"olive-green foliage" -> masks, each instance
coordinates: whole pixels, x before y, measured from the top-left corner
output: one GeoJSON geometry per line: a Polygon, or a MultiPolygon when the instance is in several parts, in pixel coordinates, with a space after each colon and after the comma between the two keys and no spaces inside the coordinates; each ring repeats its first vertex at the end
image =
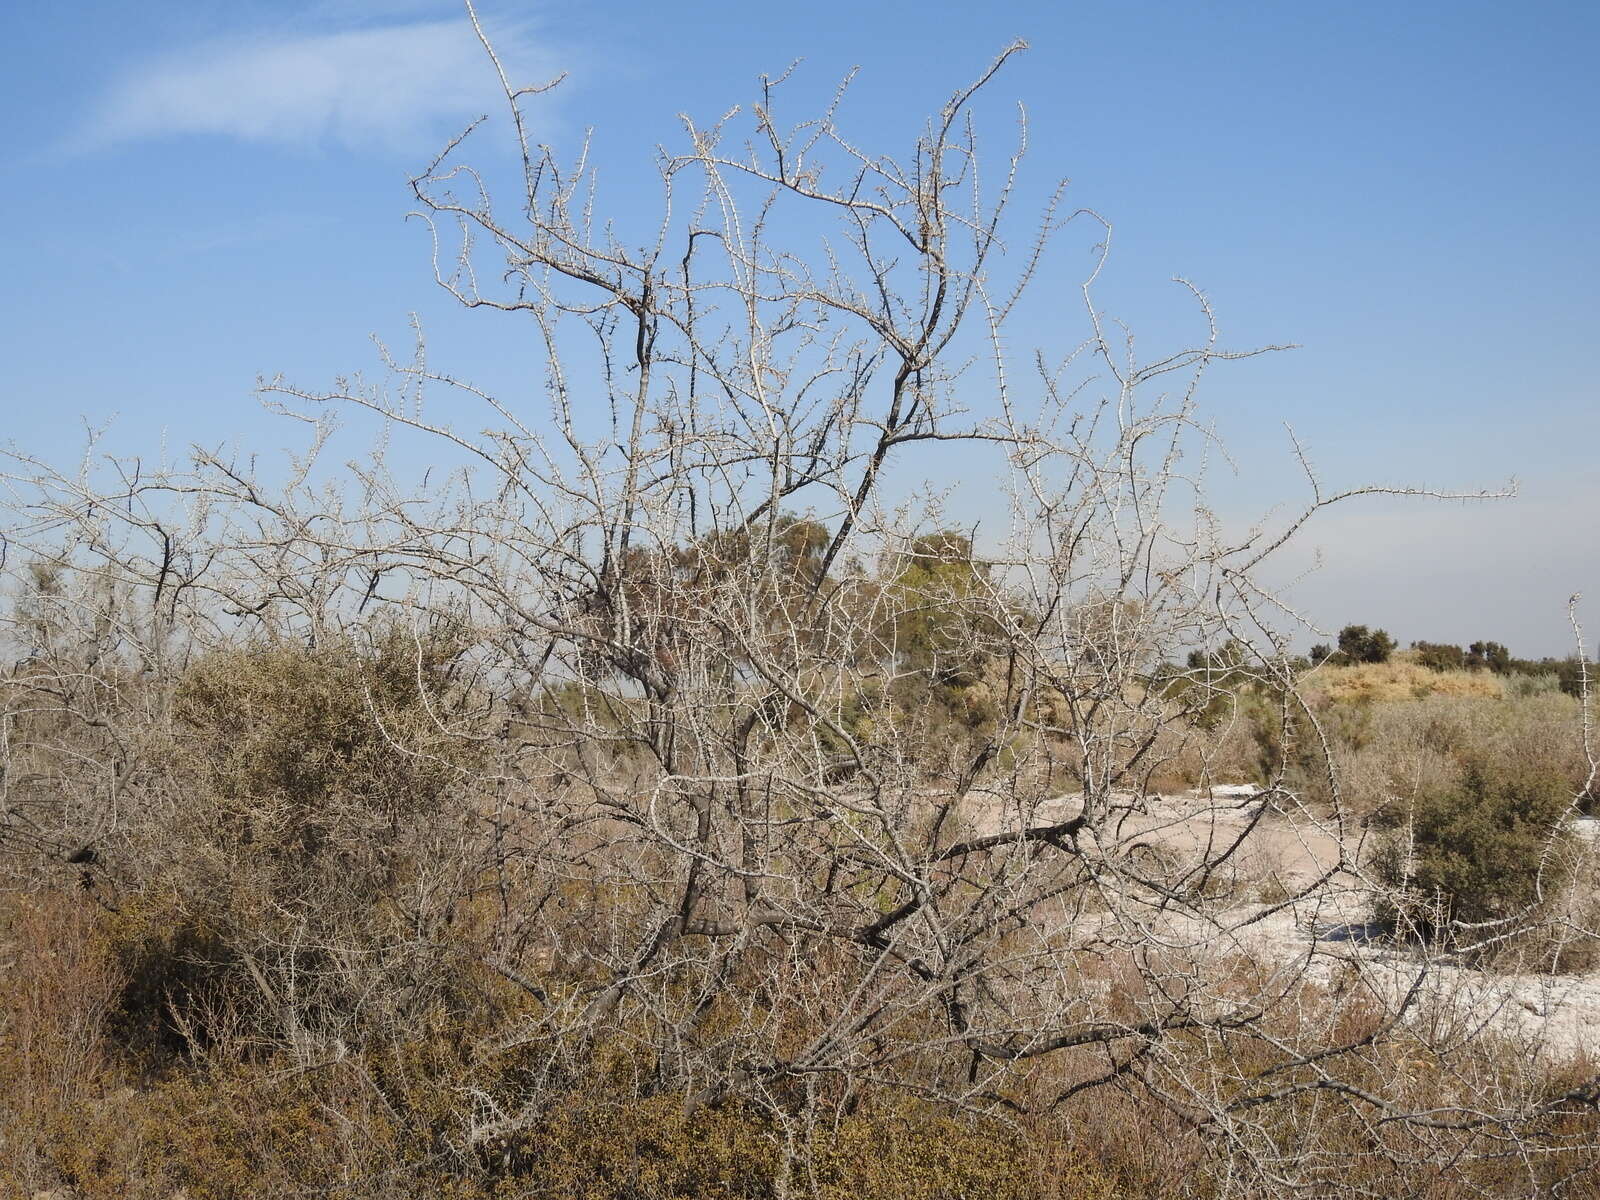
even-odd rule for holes
{"type": "Polygon", "coordinates": [[[1466,653],[1460,645],[1422,641],[1413,641],[1411,648],[1419,664],[1432,670],[1441,672],[1463,670],[1466,665],[1466,653]]]}
{"type": "Polygon", "coordinates": [[[890,588],[894,603],[892,636],[897,652],[907,667],[926,676],[926,683],[953,693],[977,683],[993,626],[986,566],[974,560],[970,539],[956,532],[942,532],[918,538],[896,568],[890,588]]]}
{"type": "Polygon", "coordinates": [[[880,582],[869,585],[880,604],[876,639],[892,682],[882,688],[868,684],[859,698],[846,698],[846,718],[872,714],[864,727],[888,743],[929,747],[923,768],[937,777],[971,758],[973,746],[991,734],[1002,711],[1006,689],[1001,655],[1003,611],[987,565],[975,559],[970,537],[944,530],[915,539],[906,552],[889,562],[880,582]]]}
{"type": "Polygon", "coordinates": [[[1508,699],[1523,699],[1538,696],[1555,694],[1561,691],[1561,681],[1559,675],[1551,673],[1520,673],[1509,675],[1505,681],[1505,694],[1508,699]]]}
{"type": "MultiPolygon", "coordinates": [[[[1547,657],[1535,660],[1511,658],[1504,673],[1510,677],[1508,681],[1531,678],[1554,682],[1553,686],[1570,696],[1581,697],[1587,693],[1592,695],[1596,684],[1600,682],[1600,665],[1574,654],[1561,659],[1547,657]]],[[[1549,690],[1550,682],[1539,684],[1540,690],[1549,690]]]]}
{"type": "Polygon", "coordinates": [[[1089,1198],[1111,1195],[1104,1179],[1088,1171],[1066,1173],[1053,1182],[1042,1177],[1040,1156],[1012,1130],[994,1121],[952,1119],[934,1107],[901,1102],[865,1108],[837,1120],[785,1132],[772,1118],[737,1106],[686,1110],[683,1096],[670,1094],[628,1100],[593,1092],[564,1098],[539,1124],[497,1145],[492,1155],[505,1179],[518,1185],[505,1194],[546,1194],[608,1200],[696,1200],[713,1197],[764,1199],[778,1195],[778,1182],[787,1169],[791,1192],[824,1200],[962,1200],[967,1197],[1025,1200],[1045,1194],[1089,1198]],[[784,1147],[804,1159],[783,1165],[784,1147]]]}
{"type": "Polygon", "coordinates": [[[1394,639],[1383,629],[1371,630],[1365,625],[1346,625],[1340,632],[1338,638],[1339,655],[1344,663],[1381,663],[1387,661],[1396,646],[1394,639]]]}
{"type": "Polygon", "coordinates": [[[1424,641],[1411,642],[1411,654],[1416,662],[1435,671],[1481,670],[1518,679],[1529,677],[1555,681],[1531,685],[1518,685],[1519,694],[1526,694],[1529,689],[1544,691],[1556,687],[1570,695],[1581,696],[1586,672],[1593,679],[1596,674],[1596,665],[1574,654],[1561,659],[1550,657],[1531,659],[1514,657],[1504,644],[1487,640],[1474,642],[1467,649],[1455,644],[1424,641]]]}
{"type": "Polygon", "coordinates": [[[1502,644],[1492,641],[1479,641],[1471,644],[1468,648],[1465,664],[1471,669],[1486,669],[1498,674],[1503,674],[1510,670],[1512,660],[1509,650],[1502,644]]]}
{"type": "Polygon", "coordinates": [[[1567,658],[1554,665],[1563,693],[1577,697],[1593,694],[1597,684],[1600,684],[1600,664],[1586,660],[1575,655],[1567,658]]]}
{"type": "MultiPolygon", "coordinates": [[[[1420,795],[1404,814],[1394,809],[1384,815],[1390,829],[1376,866],[1387,884],[1404,889],[1421,907],[1421,923],[1431,925],[1428,909],[1435,904],[1445,921],[1478,922],[1513,916],[1536,903],[1541,872],[1556,861],[1547,851],[1568,836],[1561,824],[1572,798],[1572,789],[1557,771],[1517,763],[1514,769],[1476,759],[1469,762],[1458,785],[1420,795]]],[[[1552,889],[1558,881],[1548,872],[1543,879],[1552,889]]]]}
{"type": "Polygon", "coordinates": [[[448,689],[445,676],[460,647],[438,637],[414,641],[406,631],[385,629],[367,647],[348,641],[311,648],[287,643],[204,658],[179,680],[172,704],[179,738],[191,752],[219,835],[256,845],[258,852],[293,857],[314,856],[340,819],[395,830],[403,820],[435,807],[461,773],[459,742],[432,720],[427,709],[448,689]],[[292,820],[293,828],[270,828],[292,820]]]}
{"type": "MultiPolygon", "coordinates": [[[[1350,811],[1362,817],[1409,804],[1416,797],[1443,792],[1457,787],[1470,760],[1492,761],[1507,773],[1557,773],[1574,794],[1583,786],[1589,767],[1584,753],[1579,705],[1572,697],[1551,693],[1503,697],[1433,693],[1417,699],[1365,700],[1335,698],[1349,693],[1337,690],[1333,695],[1318,693],[1311,698],[1340,770],[1342,795],[1350,811]]],[[[1471,675],[1433,675],[1428,676],[1443,681],[1472,680],[1471,675]]]]}
{"type": "Polygon", "coordinates": [[[449,631],[418,637],[396,626],[317,646],[277,643],[202,658],[179,679],[171,697],[171,734],[153,768],[150,807],[136,824],[121,866],[129,884],[115,936],[129,980],[124,1019],[144,1026],[149,1044],[172,1050],[200,1038],[227,1013],[254,1008],[257,1036],[295,1038],[312,1027],[349,1039],[371,1020],[422,1010],[446,989],[451,945],[445,934],[466,894],[460,878],[441,888],[441,877],[458,874],[477,743],[456,736],[450,726],[471,697],[449,677],[463,647],[449,631]]]}
{"type": "MultiPolygon", "coordinates": [[[[312,1194],[345,1200],[422,1195],[470,1200],[548,1197],[582,1200],[776,1200],[786,1140],[797,1157],[788,1165],[789,1193],[829,1200],[1036,1200],[1109,1200],[1118,1194],[1104,1175],[1080,1162],[1049,1171],[1048,1147],[1031,1146],[998,1122],[951,1119],[930,1108],[863,1112],[788,1139],[770,1118],[736,1106],[688,1110],[681,1093],[634,1099],[598,1088],[577,1089],[555,1099],[532,1121],[512,1135],[469,1146],[463,1127],[442,1143],[406,1121],[409,1114],[379,1097],[361,1098],[358,1064],[346,1062],[317,1077],[248,1067],[220,1073],[173,1076],[148,1087],[65,1104],[28,1129],[32,1183],[60,1183],[89,1200],[168,1197],[181,1188],[195,1200],[244,1200],[271,1195],[312,1194]]],[[[21,1183],[16,1166],[0,1166],[0,1187],[21,1183]]]]}
{"type": "Polygon", "coordinates": [[[750,607],[763,612],[765,620],[752,622],[752,630],[764,625],[790,633],[808,623],[797,619],[805,601],[822,581],[825,556],[832,534],[818,522],[786,513],[778,515],[770,528],[743,526],[716,531],[686,545],[661,548],[630,546],[575,606],[603,637],[580,657],[591,680],[626,679],[660,690],[669,687],[677,671],[693,657],[694,644],[726,617],[731,603],[747,615],[750,607]]]}
{"type": "Polygon", "coordinates": [[[116,942],[126,937],[119,919],[68,891],[37,898],[0,892],[0,925],[14,968],[0,975],[0,1196],[62,1188],[83,1200],[165,1200],[181,1192],[196,1200],[235,1200],[305,1194],[349,1200],[420,1196],[483,1200],[517,1197],[576,1197],[585,1200],[772,1200],[787,1172],[790,1193],[830,1200],[962,1200],[966,1198],[1107,1200],[1116,1193],[1102,1169],[1059,1152],[1067,1122],[1031,1136],[995,1119],[956,1116],[945,1108],[885,1092],[784,1125],[770,1111],[735,1103],[696,1106],[683,1091],[641,1089],[625,1030],[614,1048],[602,1043],[573,1070],[550,1074],[544,1049],[504,1035],[525,1017],[526,996],[500,988],[478,968],[478,1003],[457,1014],[439,1012],[393,1031],[390,1038],[298,1063],[283,1049],[255,1055],[212,1053],[145,1071],[110,1018],[117,994],[116,942]]]}
{"type": "MultiPolygon", "coordinates": [[[[1245,644],[1231,640],[1216,650],[1192,651],[1183,666],[1165,662],[1153,673],[1149,686],[1172,704],[1176,722],[1163,732],[1164,746],[1172,746],[1145,784],[1148,791],[1176,791],[1209,783],[1276,780],[1287,770],[1291,787],[1317,789],[1313,744],[1297,705],[1288,700],[1274,664],[1263,664],[1245,644]]],[[[1290,659],[1286,665],[1291,672],[1309,670],[1309,662],[1290,659]]]]}
{"type": "Polygon", "coordinates": [[[1195,650],[1188,655],[1185,667],[1164,663],[1155,674],[1151,685],[1161,688],[1163,694],[1181,705],[1191,722],[1202,730],[1214,730],[1236,715],[1239,698],[1259,676],[1259,672],[1251,669],[1249,648],[1241,643],[1230,641],[1217,650],[1195,650]]]}
{"type": "MultiPolygon", "coordinates": [[[[257,1057],[214,1054],[172,1062],[160,1073],[133,1070],[105,1013],[114,1000],[116,920],[81,895],[63,891],[36,897],[0,891],[0,925],[10,968],[0,974],[0,1196],[58,1191],[81,1200],[235,1200],[300,1194],[354,1200],[425,1196],[451,1200],[574,1197],[584,1200],[774,1200],[783,1195],[830,1200],[1109,1200],[1118,1197],[1253,1195],[1249,1175],[1214,1178],[1204,1137],[1132,1088],[1095,1090],[1058,1109],[1047,1102],[1067,1077],[1104,1070],[1094,1055],[1041,1076],[1032,1114],[1002,1120],[957,1111],[880,1087],[818,1092],[824,1101],[811,1113],[738,1103],[695,1104],[684,1090],[652,1088],[635,1032],[627,1029],[552,1074],[546,1049],[517,1036],[533,1002],[477,969],[480,1002],[457,1014],[438,1012],[394,1032],[393,1038],[300,1061],[281,1049],[257,1057]]],[[[1267,1114],[1286,1154],[1321,1156],[1326,1170],[1359,1178],[1361,1195],[1466,1195],[1426,1157],[1408,1167],[1405,1144],[1393,1158],[1374,1153],[1371,1121],[1348,1109],[1330,1109],[1309,1123],[1282,1109],[1267,1114]]],[[[1228,1078],[1272,1064],[1257,1043],[1226,1044],[1174,1042],[1174,1070],[1200,1070],[1212,1054],[1228,1078]]],[[[1403,1034],[1393,1056],[1378,1043],[1366,1068],[1373,1080],[1404,1071],[1421,1097],[1461,1083],[1405,1050],[1403,1034]]],[[[1528,1194],[1528,1180],[1496,1155],[1467,1170],[1475,1195],[1528,1194]]],[[[1565,1131],[1567,1149],[1540,1156],[1539,1188],[1588,1165],[1581,1124],[1565,1131]]],[[[1543,1080],[1543,1089],[1559,1092],[1589,1076],[1543,1080]]]]}
{"type": "Polygon", "coordinates": [[[1375,706],[1365,703],[1341,703],[1310,705],[1310,712],[1298,702],[1290,704],[1286,722],[1280,708],[1257,713],[1255,724],[1265,778],[1271,778],[1281,770],[1286,786],[1314,807],[1325,808],[1334,804],[1333,779],[1340,779],[1341,797],[1347,804],[1351,799],[1342,781],[1349,760],[1365,751],[1373,738],[1375,706]],[[1334,776],[1330,779],[1330,755],[1334,776]]]}

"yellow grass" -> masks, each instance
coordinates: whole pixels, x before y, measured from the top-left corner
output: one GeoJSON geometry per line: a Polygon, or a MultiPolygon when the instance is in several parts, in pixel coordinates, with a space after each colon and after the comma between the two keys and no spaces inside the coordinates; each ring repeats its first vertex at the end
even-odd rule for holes
{"type": "Polygon", "coordinates": [[[1505,695],[1501,678],[1486,671],[1459,671],[1437,672],[1413,662],[1395,659],[1385,663],[1341,667],[1328,665],[1312,673],[1303,681],[1307,691],[1319,693],[1334,702],[1393,701],[1419,699],[1434,695],[1470,698],[1501,699],[1505,695]]]}

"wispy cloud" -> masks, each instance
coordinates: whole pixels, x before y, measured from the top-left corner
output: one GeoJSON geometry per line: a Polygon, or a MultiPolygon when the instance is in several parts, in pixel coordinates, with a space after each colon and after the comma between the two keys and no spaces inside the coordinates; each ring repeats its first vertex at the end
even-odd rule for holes
{"type": "MultiPolygon", "coordinates": [[[[309,148],[336,145],[348,148],[417,151],[420,144],[496,105],[495,80],[476,37],[465,19],[419,21],[294,37],[236,39],[197,45],[141,66],[109,87],[79,143],[95,146],[185,135],[211,135],[309,148]]],[[[497,50],[521,79],[552,74],[550,57],[525,30],[502,28],[496,36],[497,50]]]]}

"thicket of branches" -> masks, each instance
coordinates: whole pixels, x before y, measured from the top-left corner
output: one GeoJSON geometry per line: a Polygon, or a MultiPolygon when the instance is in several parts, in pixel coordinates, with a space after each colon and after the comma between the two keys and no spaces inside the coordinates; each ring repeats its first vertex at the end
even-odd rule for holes
{"type": "MultiPolygon", "coordinates": [[[[119,1161],[127,1189],[172,1179],[227,1195],[217,1144],[191,1149],[192,1172],[129,1151],[82,1094],[109,1042],[152,1113],[196,1107],[242,1116],[222,1142],[266,1172],[288,1136],[243,1100],[265,1077],[302,1107],[319,1187],[349,1195],[402,1194],[407,1186],[593,1187],[593,1195],[897,1194],[869,1165],[899,1162],[895,1127],[951,1155],[925,1195],[1146,1185],[1106,1141],[1073,1162],[1038,1157],[1060,1123],[1107,1111],[1180,1154],[1181,1186],[1217,1195],[1555,1186],[1590,1167],[1595,1082],[1496,1039],[1474,1013],[1442,1011],[1437,957],[1328,969],[1314,940],[1274,956],[1254,938],[1278,914],[1324,925],[1370,879],[1287,647],[1298,621],[1261,581],[1274,556],[1321,508],[1376,489],[1325,490],[1307,466],[1307,500],[1290,519],[1230,536],[1207,507],[1198,383],[1229,351],[1196,288],[1197,345],[1145,359],[1082,288],[1086,340],[1067,351],[1013,352],[1007,332],[1062,225],[1095,213],[1010,214],[1026,137],[981,170],[975,99],[1022,47],[1011,46],[896,156],[859,148],[841,125],[847,95],[798,125],[783,116],[784,80],[659,158],[662,220],[644,242],[610,226],[583,155],[565,161],[528,132],[542,90],[504,82],[519,191],[495,205],[460,136],[412,184],[433,231],[438,280],[464,304],[513,312],[546,350],[540,403],[515,405],[415,357],[388,360],[385,384],[267,392],[312,421],[315,442],[285,483],[268,486],[246,461],[197,451],[183,469],[93,458],[76,474],[15,454],[10,465],[3,815],[13,941],[81,934],[80,1023],[48,1025],[55,966],[33,961],[39,1052],[25,1054],[34,1171],[89,1190],[119,1161]],[[376,456],[340,480],[317,457],[338,409],[364,410],[471,466],[426,495],[404,490],[376,456]],[[932,443],[967,445],[1009,507],[1008,528],[961,529],[898,484],[932,443]],[[1269,732],[1260,794],[1171,809],[1151,781],[1178,768],[1207,786],[1245,690],[1269,732]],[[1263,904],[1239,891],[1242,846],[1265,821],[1316,831],[1335,852],[1263,904]],[[586,1139],[609,1126],[626,1142],[648,1118],[690,1145],[654,1183],[586,1139]]],[[[1570,920],[1538,873],[1481,939],[1570,920]]]]}

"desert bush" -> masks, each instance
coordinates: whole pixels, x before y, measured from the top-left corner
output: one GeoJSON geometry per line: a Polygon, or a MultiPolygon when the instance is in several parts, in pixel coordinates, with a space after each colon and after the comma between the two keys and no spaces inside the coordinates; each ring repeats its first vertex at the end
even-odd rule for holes
{"type": "Polygon", "coordinates": [[[1576,697],[1593,694],[1597,684],[1600,684],[1600,666],[1577,656],[1572,656],[1555,664],[1561,690],[1566,694],[1576,697]]]}
{"type": "Polygon", "coordinates": [[[47,891],[35,894],[6,893],[0,907],[0,943],[6,951],[0,972],[0,1052],[6,1074],[0,1089],[11,1097],[18,1116],[73,1100],[96,1085],[115,1057],[114,1044],[108,1038],[114,1004],[126,981],[99,932],[104,914],[80,894],[47,891]]]}
{"type": "Polygon", "coordinates": [[[1505,674],[1511,669],[1512,657],[1507,647],[1495,641],[1479,641],[1473,643],[1468,647],[1466,655],[1466,665],[1469,669],[1480,670],[1487,670],[1496,674],[1505,674]]]}
{"type": "Polygon", "coordinates": [[[1563,825],[1573,801],[1571,783],[1547,765],[1542,769],[1488,761],[1475,755],[1466,765],[1457,786],[1419,794],[1409,805],[1384,811],[1383,822],[1390,832],[1373,866],[1400,899],[1385,915],[1431,935],[1443,934],[1468,945],[1513,929],[1563,882],[1554,875],[1555,851],[1572,836],[1563,825]]]}
{"type": "Polygon", "coordinates": [[[1366,625],[1346,625],[1338,634],[1338,652],[1345,664],[1382,663],[1387,661],[1397,645],[1394,640],[1384,629],[1370,630],[1366,625]]]}
{"type": "Polygon", "coordinates": [[[1191,651],[1183,668],[1171,663],[1162,665],[1153,675],[1148,685],[1175,703],[1179,707],[1188,723],[1202,730],[1216,729],[1234,716],[1240,692],[1249,690],[1258,680],[1248,647],[1231,640],[1218,649],[1191,651]]]}
{"type": "Polygon", "coordinates": [[[1276,735],[1277,710],[1269,703],[1253,693],[1244,693],[1232,710],[1224,714],[1219,706],[1215,723],[1186,727],[1180,724],[1164,731],[1150,757],[1148,769],[1141,780],[1143,790],[1151,794],[1169,794],[1216,784],[1258,783],[1271,777],[1276,763],[1271,752],[1279,740],[1276,735]]]}
{"type": "MultiPolygon", "coordinates": [[[[1218,649],[1192,651],[1183,666],[1165,662],[1151,676],[1147,687],[1168,702],[1175,719],[1159,732],[1141,784],[1146,792],[1161,793],[1220,784],[1261,783],[1279,777],[1285,769],[1286,731],[1296,726],[1299,706],[1281,680],[1262,673],[1245,644],[1231,639],[1218,649]]],[[[1304,660],[1287,659],[1284,664],[1289,679],[1311,669],[1304,660]]]]}
{"type": "Polygon", "coordinates": [[[769,1110],[740,1103],[698,1106],[686,1092],[642,1086],[627,1036],[598,1052],[578,1075],[552,1077],[534,1119],[495,1122],[502,1105],[522,1107],[529,1072],[538,1072],[545,1056],[506,1036],[526,1013],[512,991],[468,1014],[438,1015],[392,1031],[393,1039],[299,1064],[282,1052],[261,1057],[212,1053],[152,1074],[133,1061],[114,1019],[119,990],[116,917],[78,895],[0,896],[0,926],[15,969],[0,975],[0,1195],[62,1190],[82,1200],[166,1200],[177,1193],[210,1200],[311,1193],[341,1200],[420,1195],[466,1200],[527,1196],[581,1196],[601,1200],[703,1200],[731,1196],[767,1200],[792,1195],[960,1200],[969,1196],[1090,1198],[1116,1195],[1111,1176],[1081,1157],[1087,1151],[1116,1164],[1128,1156],[1081,1138],[1077,1157],[1060,1153],[1063,1125],[1035,1122],[1031,1138],[1019,1125],[901,1097],[859,1097],[824,1120],[784,1125],[769,1110]]]}
{"type": "Polygon", "coordinates": [[[1436,643],[1425,641],[1414,641],[1411,645],[1411,653],[1415,661],[1429,669],[1442,672],[1463,670],[1466,666],[1466,652],[1459,645],[1436,643]]]}
{"type": "MultiPolygon", "coordinates": [[[[35,957],[58,949],[75,966],[47,1001],[100,1029],[100,1045],[67,1087],[29,1091],[13,1022],[19,988],[36,987],[48,971],[0,974],[0,1118],[7,1140],[0,1161],[0,1193],[63,1190],[84,1200],[230,1200],[305,1193],[346,1200],[421,1195],[457,1200],[574,1195],[603,1200],[705,1200],[729,1196],[961,1200],[976,1196],[1086,1200],[1152,1196],[1222,1197],[1251,1161],[1184,1114],[1199,1094],[1237,1107],[1240,1137],[1279,1157],[1299,1187],[1315,1195],[1538,1193],[1586,1164],[1584,1118],[1570,1105],[1539,1116],[1548,1099],[1584,1084],[1580,1068],[1525,1070],[1525,1056],[1482,1045],[1444,1066],[1413,1033],[1392,1030],[1360,986],[1343,993],[1298,992],[1293,1011],[1273,1015],[1270,1036],[1286,1044],[1318,1027],[1330,1005],[1347,1052],[1346,1079],[1429,1104],[1461,1097],[1522,1098],[1526,1136],[1538,1136],[1547,1150],[1523,1166],[1507,1165],[1494,1140],[1469,1130],[1426,1132],[1428,1154],[1407,1153],[1403,1133],[1344,1109],[1320,1106],[1314,1069],[1286,1072],[1265,1043],[1247,1033],[1176,1038],[1132,1079],[1116,1072],[1120,1060],[1086,1048],[1009,1087],[1010,1117],[965,1113],[899,1093],[812,1082],[820,1105],[798,1107],[787,1117],[735,1097],[706,1106],[681,1089],[651,1085],[649,1023],[637,1017],[570,1071],[548,1072],[546,1052],[519,1034],[539,1003],[513,987],[465,1014],[438,1014],[397,1032],[395,1039],[300,1064],[283,1051],[258,1059],[213,1055],[152,1075],[123,1070],[111,1023],[115,986],[71,990],[110,966],[109,914],[81,896],[63,895],[42,908],[11,894],[3,901],[9,945],[35,957]],[[1254,1095],[1303,1086],[1289,1105],[1255,1106],[1254,1095]],[[1106,1083],[1056,1102],[1110,1070],[1106,1083]],[[547,1081],[530,1109],[528,1081],[547,1081]]],[[[1140,1011],[1137,969],[1111,981],[1115,1011],[1132,1021],[1140,1011]]],[[[1234,986],[1248,993],[1259,964],[1242,963],[1234,986]]],[[[795,1032],[807,1038],[826,1023],[818,1012],[795,1032]]]]}
{"type": "MultiPolygon", "coordinates": [[[[1589,770],[1583,745],[1579,707],[1573,698],[1550,692],[1511,700],[1436,692],[1414,700],[1397,699],[1369,702],[1330,699],[1330,693],[1314,693],[1315,708],[1335,758],[1343,793],[1353,813],[1366,818],[1396,804],[1402,808],[1418,795],[1441,793],[1457,785],[1470,758],[1500,763],[1507,772],[1556,773],[1574,793],[1581,789],[1589,770]]],[[[1449,687],[1457,680],[1497,683],[1486,674],[1436,676],[1449,687]]],[[[1312,787],[1317,757],[1307,749],[1305,779],[1312,787]]],[[[1348,696],[1362,691],[1336,686],[1331,695],[1348,696]]]]}
{"type": "Polygon", "coordinates": [[[1508,675],[1505,680],[1505,694],[1508,699],[1521,699],[1538,696],[1551,695],[1561,692],[1561,679],[1556,673],[1539,673],[1535,674],[1516,674],[1508,675]]]}
{"type": "Polygon", "coordinates": [[[517,1183],[515,1193],[592,1197],[596,1200],[694,1200],[721,1196],[768,1200],[791,1194],[830,1200],[956,1200],[978,1196],[1023,1200],[1035,1197],[1111,1197],[1111,1182],[1090,1168],[1045,1171],[1050,1156],[1016,1130],[994,1121],[956,1119],[914,1103],[865,1106],[826,1125],[783,1129],[766,1115],[737,1106],[689,1112],[676,1094],[628,1100],[593,1093],[569,1097],[553,1106],[538,1126],[494,1147],[498,1174],[517,1183]]]}
{"type": "Polygon", "coordinates": [[[1351,787],[1352,764],[1359,761],[1372,738],[1375,706],[1367,702],[1330,703],[1324,693],[1306,691],[1298,697],[1294,705],[1285,709],[1286,720],[1273,721],[1271,712],[1259,710],[1251,726],[1260,770],[1265,778],[1279,778],[1303,804],[1321,813],[1348,810],[1358,814],[1360,789],[1351,787]]]}
{"type": "Polygon", "coordinates": [[[114,932],[116,950],[129,979],[123,1019],[143,1025],[148,1046],[174,1052],[196,1038],[209,1042],[219,1022],[242,1021],[253,1038],[287,1042],[304,1038],[360,1040],[368,1027],[403,1023],[448,995],[456,961],[471,950],[458,919],[477,887],[471,858],[473,777],[481,746],[464,735],[471,690],[452,678],[462,647],[459,635],[441,629],[419,636],[392,625],[310,646],[284,642],[202,656],[177,679],[170,702],[170,735],[144,783],[145,808],[112,852],[110,866],[126,891],[114,932]]]}

